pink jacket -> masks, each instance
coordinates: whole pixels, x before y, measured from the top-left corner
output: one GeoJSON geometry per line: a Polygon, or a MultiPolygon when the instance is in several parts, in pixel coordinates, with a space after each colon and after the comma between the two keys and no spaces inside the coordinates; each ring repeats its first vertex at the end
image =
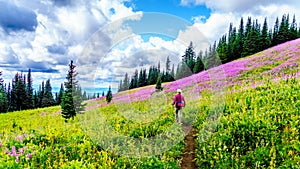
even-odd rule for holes
{"type": "Polygon", "coordinates": [[[177,103],[182,103],[183,100],[185,102],[184,96],[178,93],[179,94],[175,95],[174,100],[172,104],[173,105],[177,103]]]}

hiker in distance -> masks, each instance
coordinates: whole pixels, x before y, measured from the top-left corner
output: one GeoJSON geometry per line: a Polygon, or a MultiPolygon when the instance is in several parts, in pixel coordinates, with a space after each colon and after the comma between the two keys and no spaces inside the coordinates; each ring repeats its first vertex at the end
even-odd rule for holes
{"type": "Polygon", "coordinates": [[[177,89],[177,93],[174,98],[174,101],[172,103],[173,107],[175,105],[176,110],[175,114],[175,118],[178,123],[182,123],[182,110],[186,103],[184,97],[181,93],[182,93],[181,89],[177,89]]]}

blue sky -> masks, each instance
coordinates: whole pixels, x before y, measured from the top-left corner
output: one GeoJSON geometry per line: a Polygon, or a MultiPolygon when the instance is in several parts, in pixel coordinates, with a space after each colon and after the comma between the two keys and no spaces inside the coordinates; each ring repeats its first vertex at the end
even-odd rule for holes
{"type": "Polygon", "coordinates": [[[74,60],[77,67],[78,77],[83,88],[105,88],[109,86],[117,87],[117,81],[121,79],[127,71],[131,76],[135,69],[146,68],[158,62],[164,63],[167,56],[172,57],[172,64],[176,65],[190,41],[193,41],[197,53],[218,39],[228,31],[229,23],[232,22],[234,26],[238,26],[241,17],[247,18],[248,16],[257,19],[261,24],[266,16],[271,28],[277,16],[281,17],[284,14],[296,15],[297,22],[300,22],[300,4],[298,0],[176,0],[76,0],[0,0],[0,70],[5,83],[9,83],[17,72],[26,72],[28,68],[32,69],[33,84],[37,86],[49,78],[53,87],[58,87],[64,82],[70,60],[74,60]]]}
{"type": "Polygon", "coordinates": [[[134,1],[124,3],[126,6],[133,7],[134,11],[155,12],[159,12],[166,13],[180,17],[184,19],[188,22],[193,22],[192,18],[196,16],[200,16],[200,15],[205,17],[204,20],[210,16],[211,10],[212,9],[207,8],[204,4],[200,5],[190,5],[184,6],[180,4],[181,0],[132,0],[134,1]]]}

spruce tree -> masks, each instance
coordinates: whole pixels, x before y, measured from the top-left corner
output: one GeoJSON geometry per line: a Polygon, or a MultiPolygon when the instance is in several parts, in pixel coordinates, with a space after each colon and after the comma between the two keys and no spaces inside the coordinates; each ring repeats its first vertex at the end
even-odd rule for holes
{"type": "Polygon", "coordinates": [[[21,74],[17,73],[15,77],[15,88],[16,104],[16,110],[23,110],[27,108],[26,101],[25,103],[26,97],[26,86],[23,76],[23,74],[21,74]]]}
{"type": "Polygon", "coordinates": [[[109,89],[107,93],[106,98],[107,103],[110,103],[113,97],[112,95],[111,86],[109,86],[109,89]]]}
{"type": "Polygon", "coordinates": [[[160,73],[157,79],[156,86],[155,88],[158,90],[161,90],[162,88],[162,76],[160,73]]]}
{"type": "Polygon", "coordinates": [[[191,71],[193,70],[195,63],[195,59],[196,55],[194,49],[193,43],[191,41],[188,47],[185,52],[185,53],[182,57],[182,61],[186,64],[191,71]]]}
{"type": "Polygon", "coordinates": [[[128,90],[129,88],[129,78],[128,73],[125,73],[124,82],[123,80],[122,89],[124,90],[128,90]]]}
{"type": "Polygon", "coordinates": [[[267,18],[265,18],[263,25],[263,27],[261,33],[260,41],[259,50],[261,51],[270,47],[271,43],[271,40],[269,35],[268,30],[267,18]]]}
{"type": "Polygon", "coordinates": [[[58,95],[57,99],[56,104],[59,105],[61,104],[64,92],[64,87],[62,83],[58,94],[58,95]]]}
{"type": "Polygon", "coordinates": [[[4,87],[3,82],[4,82],[2,78],[1,77],[2,73],[0,70],[0,113],[6,112],[8,107],[7,97],[4,87]]]}
{"type": "Polygon", "coordinates": [[[202,53],[204,52],[200,51],[198,56],[197,57],[195,66],[193,71],[194,73],[198,73],[204,70],[204,65],[202,59],[202,53]]]}
{"type": "Polygon", "coordinates": [[[67,81],[64,83],[65,87],[65,90],[64,95],[62,99],[61,105],[62,111],[62,117],[65,118],[66,123],[67,121],[67,120],[71,118],[74,120],[74,118],[76,115],[76,113],[78,113],[84,109],[84,105],[82,103],[83,100],[80,93],[80,97],[78,93],[82,91],[81,90],[79,90],[78,80],[77,82],[76,77],[78,74],[75,70],[76,66],[74,65],[72,59],[69,65],[69,69],[66,77],[67,81]]]}
{"type": "Polygon", "coordinates": [[[30,109],[34,108],[33,97],[33,93],[32,80],[31,73],[31,69],[28,70],[27,78],[26,93],[26,104],[29,109],[30,109]]]}
{"type": "Polygon", "coordinates": [[[43,107],[47,107],[55,105],[54,104],[54,100],[52,92],[52,88],[50,83],[50,79],[49,78],[46,82],[44,89],[44,93],[42,103],[43,107]]]}
{"type": "Polygon", "coordinates": [[[278,44],[279,44],[279,39],[278,35],[279,31],[279,20],[277,16],[274,26],[273,31],[272,42],[272,46],[274,46],[278,44]]]}

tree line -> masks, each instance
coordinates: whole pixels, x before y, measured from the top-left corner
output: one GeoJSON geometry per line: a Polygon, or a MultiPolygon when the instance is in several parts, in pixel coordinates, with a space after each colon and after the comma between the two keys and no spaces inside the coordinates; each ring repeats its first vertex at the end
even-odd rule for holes
{"type": "Polygon", "coordinates": [[[61,101],[63,89],[54,97],[52,93],[52,89],[50,79],[46,80],[46,82],[43,81],[38,90],[34,90],[32,86],[32,82],[33,82],[31,74],[31,69],[29,69],[27,75],[22,73],[16,73],[11,83],[5,84],[2,78],[1,79],[2,71],[0,74],[0,112],[5,112],[30,109],[46,107],[50,106],[59,105],[61,101]]]}
{"type": "Polygon", "coordinates": [[[156,84],[160,81],[163,82],[168,82],[183,78],[200,72],[216,66],[230,62],[234,60],[248,56],[285,42],[296,39],[300,37],[300,29],[297,25],[295,14],[290,24],[290,19],[289,14],[284,14],[280,22],[277,16],[273,29],[269,29],[267,18],[265,18],[263,24],[259,24],[257,19],[253,21],[251,17],[247,18],[246,26],[244,24],[244,19],[240,18],[240,24],[238,27],[234,27],[232,23],[230,23],[228,33],[222,36],[219,40],[214,42],[209,48],[204,51],[202,50],[197,54],[196,54],[193,43],[191,41],[181,58],[181,62],[177,66],[176,71],[174,71],[174,63],[170,72],[170,65],[171,61],[168,56],[166,63],[166,70],[161,72],[160,69],[160,65],[156,66],[151,66],[147,73],[147,69],[136,70],[131,78],[129,77],[128,73],[125,73],[125,77],[120,82],[119,87],[119,91],[122,91],[139,87],[156,84]]]}
{"type": "Polygon", "coordinates": [[[273,29],[269,29],[267,18],[265,18],[263,24],[259,24],[257,18],[255,21],[250,17],[247,18],[246,24],[244,27],[244,21],[241,17],[240,23],[238,29],[230,22],[228,33],[224,35],[219,39],[218,44],[215,40],[214,44],[210,45],[209,49],[206,49],[205,52],[201,51],[203,60],[206,68],[210,68],[218,65],[218,60],[223,64],[241,58],[251,55],[269,48],[288,41],[296,39],[300,37],[300,30],[297,26],[296,18],[294,14],[293,18],[291,23],[289,15],[284,14],[280,22],[277,16],[273,29]]]}
{"type": "MultiPolygon", "coordinates": [[[[42,82],[39,86],[37,90],[34,90],[32,85],[33,81],[31,74],[31,69],[29,69],[27,74],[21,73],[16,73],[14,77],[10,83],[6,84],[1,76],[3,74],[0,70],[0,113],[31,109],[48,107],[51,106],[61,105],[65,91],[66,93],[65,86],[66,84],[62,83],[59,91],[54,94],[52,91],[52,88],[50,79],[42,82]]],[[[100,95],[99,93],[95,93],[91,95],[87,95],[86,91],[82,91],[80,85],[77,89],[81,96],[83,100],[87,100],[91,99],[98,98],[105,96],[104,92],[100,95]]],[[[111,90],[107,92],[111,93],[111,90]]]]}

